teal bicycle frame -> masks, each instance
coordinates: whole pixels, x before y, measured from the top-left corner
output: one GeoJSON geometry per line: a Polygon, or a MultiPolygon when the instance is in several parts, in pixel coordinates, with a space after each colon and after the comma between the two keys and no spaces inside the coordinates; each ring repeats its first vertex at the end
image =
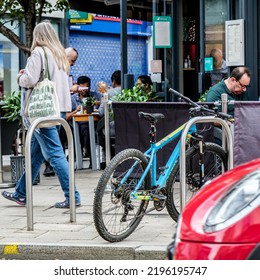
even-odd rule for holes
{"type": "MultiPolygon", "coordinates": [[[[157,159],[156,155],[157,151],[165,146],[174,140],[178,137],[180,137],[183,130],[186,124],[185,122],[184,124],[166,136],[158,142],[154,143],[151,143],[150,148],[143,154],[149,159],[148,164],[143,173],[141,177],[131,195],[133,199],[137,199],[137,193],[140,187],[143,182],[149,171],[151,171],[151,182],[152,186],[156,187],[156,189],[161,189],[165,186],[166,182],[169,177],[172,170],[180,155],[180,140],[179,140],[169,158],[166,164],[167,168],[160,175],[157,180],[157,159]]],[[[131,167],[122,179],[120,183],[124,184],[133,170],[137,163],[131,167]]],[[[197,131],[196,125],[195,124],[191,126],[187,135],[187,139],[191,138],[191,134],[197,131]]]]}

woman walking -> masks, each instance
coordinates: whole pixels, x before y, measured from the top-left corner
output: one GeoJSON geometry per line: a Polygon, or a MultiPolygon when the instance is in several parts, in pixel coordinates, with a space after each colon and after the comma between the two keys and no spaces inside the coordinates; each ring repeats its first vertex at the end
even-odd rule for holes
{"type": "MultiPolygon", "coordinates": [[[[33,36],[33,40],[31,48],[31,55],[28,59],[25,69],[21,70],[17,77],[18,83],[23,89],[23,94],[21,108],[21,113],[25,126],[28,128],[30,124],[25,112],[26,102],[32,89],[42,78],[45,66],[44,51],[47,56],[50,78],[56,85],[56,89],[62,118],[66,113],[71,111],[71,107],[70,94],[68,80],[69,63],[64,49],[54,29],[49,21],[45,21],[38,24],[34,29],[33,36]]],[[[69,208],[69,166],[67,161],[60,141],[58,127],[54,126],[46,128],[39,128],[34,131],[31,143],[32,181],[34,181],[39,171],[44,160],[49,161],[58,177],[60,183],[65,196],[65,201],[55,203],[55,208],[69,208]]],[[[15,186],[15,192],[11,193],[6,191],[2,192],[3,197],[15,202],[20,205],[26,205],[26,188],[25,175],[24,173],[15,186]]],[[[75,189],[75,198],[76,206],[80,206],[80,193],[75,189]]]]}

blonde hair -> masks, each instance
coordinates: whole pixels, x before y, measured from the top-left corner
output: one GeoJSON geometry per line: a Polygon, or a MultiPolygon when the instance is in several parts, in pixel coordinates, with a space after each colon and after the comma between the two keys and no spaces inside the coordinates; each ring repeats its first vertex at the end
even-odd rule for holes
{"type": "Polygon", "coordinates": [[[219,48],[215,48],[211,50],[210,55],[212,57],[213,57],[214,68],[219,69],[222,67],[223,60],[223,56],[222,52],[219,48]]]}
{"type": "Polygon", "coordinates": [[[43,21],[35,26],[33,33],[33,40],[31,48],[31,51],[35,49],[37,47],[45,47],[49,48],[53,55],[58,66],[58,68],[63,70],[68,73],[70,67],[65,51],[64,47],[62,45],[55,31],[55,30],[49,21],[43,21]]]}

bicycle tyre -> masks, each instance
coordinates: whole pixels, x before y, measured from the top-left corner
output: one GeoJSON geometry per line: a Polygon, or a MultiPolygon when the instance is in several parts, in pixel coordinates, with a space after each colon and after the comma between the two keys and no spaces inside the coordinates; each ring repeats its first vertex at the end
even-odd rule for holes
{"type": "MultiPolygon", "coordinates": [[[[211,160],[214,160],[213,163],[209,164],[205,163],[205,172],[204,183],[223,173],[223,171],[227,171],[227,154],[222,147],[216,144],[212,143],[205,143],[205,156],[211,156],[211,160]]],[[[167,210],[172,219],[177,222],[180,211],[180,188],[178,183],[180,168],[179,159],[175,165],[167,181],[166,186],[167,199],[166,204],[167,210]]],[[[195,195],[202,185],[199,181],[199,175],[193,170],[197,167],[193,165],[192,169],[188,166],[191,159],[198,163],[198,159],[196,159],[199,155],[199,147],[190,147],[186,152],[186,203],[195,195]]]]}
{"type": "MultiPolygon", "coordinates": [[[[110,162],[99,179],[95,193],[93,207],[93,216],[96,229],[101,237],[107,241],[112,242],[118,242],[123,240],[133,233],[141,221],[146,210],[149,202],[148,200],[133,200],[130,195],[135,187],[140,176],[147,166],[148,162],[146,157],[141,151],[134,149],[126,149],[117,154],[110,162]],[[122,177],[130,168],[134,161],[138,161],[136,167],[130,175],[128,180],[122,186],[118,187],[118,182],[122,177]],[[111,191],[107,191],[108,187],[112,187],[111,191]]],[[[150,172],[143,182],[142,188],[147,189],[150,184],[150,172]]]]}

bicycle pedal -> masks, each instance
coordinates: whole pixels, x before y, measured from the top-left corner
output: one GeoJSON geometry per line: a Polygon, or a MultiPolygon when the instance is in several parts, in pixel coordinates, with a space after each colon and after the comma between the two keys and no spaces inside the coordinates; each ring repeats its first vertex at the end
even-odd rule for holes
{"type": "Polygon", "coordinates": [[[137,200],[151,200],[151,196],[149,195],[136,195],[135,198],[137,200]]]}
{"type": "Polygon", "coordinates": [[[168,198],[166,196],[159,194],[154,194],[153,196],[153,200],[158,201],[164,201],[168,198]]]}

